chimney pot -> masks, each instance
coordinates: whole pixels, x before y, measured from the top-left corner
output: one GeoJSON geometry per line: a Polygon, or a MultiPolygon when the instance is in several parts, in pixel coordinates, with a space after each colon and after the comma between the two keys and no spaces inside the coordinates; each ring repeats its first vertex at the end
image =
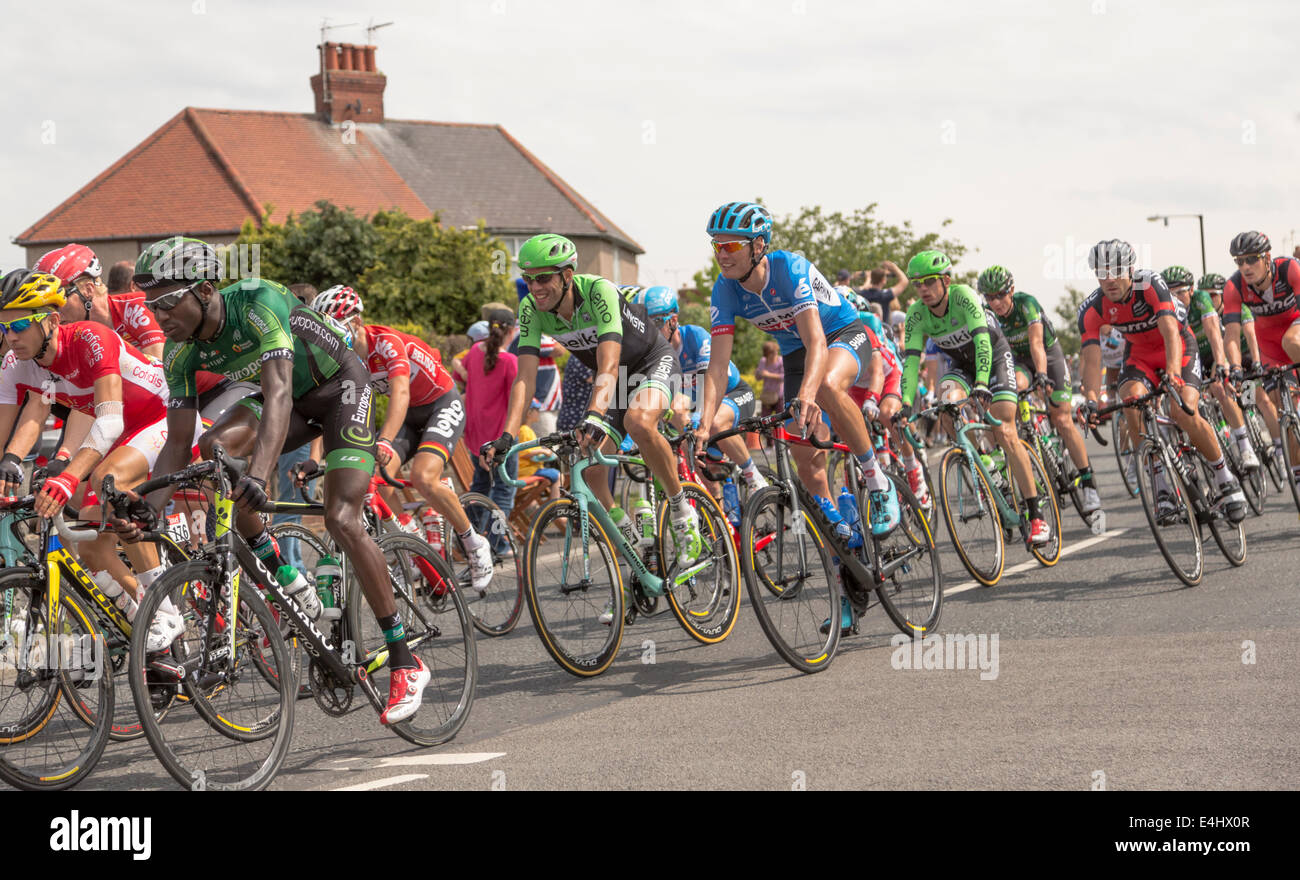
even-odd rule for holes
{"type": "Polygon", "coordinates": [[[327,70],[336,70],[338,66],[338,61],[336,48],[336,44],[328,42],[324,44],[324,50],[325,66],[327,70]]]}
{"type": "Polygon", "coordinates": [[[372,73],[376,72],[375,59],[376,46],[372,45],[368,45],[364,47],[364,68],[366,72],[372,73]]]}

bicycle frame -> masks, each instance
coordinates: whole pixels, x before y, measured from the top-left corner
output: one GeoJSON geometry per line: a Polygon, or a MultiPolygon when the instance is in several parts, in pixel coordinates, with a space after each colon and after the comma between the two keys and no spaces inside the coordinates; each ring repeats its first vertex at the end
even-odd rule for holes
{"type": "MultiPolygon", "coordinates": [[[[967,401],[940,404],[924,412],[945,412],[953,417],[955,432],[954,442],[962,450],[971,474],[972,485],[979,486],[980,475],[988,486],[995,487],[992,476],[984,464],[980,453],[968,434],[975,432],[985,433],[1000,425],[1000,421],[987,412],[983,412],[983,423],[968,421],[962,413],[962,409],[967,401]]],[[[1000,491],[992,491],[992,495],[999,517],[999,522],[1004,531],[1009,533],[1021,526],[1020,518],[1000,491]]],[[[1014,474],[1007,473],[1007,480],[1014,480],[1014,474]]]]}

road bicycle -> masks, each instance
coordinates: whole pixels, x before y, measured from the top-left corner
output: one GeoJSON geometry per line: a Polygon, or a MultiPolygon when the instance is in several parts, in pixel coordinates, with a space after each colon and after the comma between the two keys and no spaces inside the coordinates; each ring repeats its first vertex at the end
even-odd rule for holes
{"type": "Polygon", "coordinates": [[[813,673],[828,668],[836,653],[842,633],[841,584],[854,609],[853,631],[857,631],[856,619],[870,607],[873,592],[891,620],[906,635],[920,639],[936,628],[942,608],[942,573],[928,521],[904,480],[893,479],[900,510],[900,524],[886,535],[876,536],[871,530],[871,502],[856,458],[846,458],[846,483],[858,509],[859,534],[846,539],[839,537],[811,493],[794,475],[789,460],[790,445],[808,445],[819,449],[848,451],[845,445],[791,436],[782,425],[791,416],[789,407],[785,412],[743,420],[737,427],[710,438],[711,444],[741,431],[765,434],[772,437],[776,470],[772,484],[753,493],[745,505],[740,532],[741,567],[760,626],[779,655],[800,672],[813,673]]]}
{"type": "Polygon", "coordinates": [[[1297,374],[1300,362],[1289,365],[1269,368],[1262,372],[1263,382],[1270,384],[1275,381],[1279,390],[1280,405],[1278,411],[1283,467],[1282,481],[1289,487],[1295,506],[1300,512],[1300,483],[1297,478],[1300,473],[1300,431],[1300,406],[1297,399],[1300,395],[1300,379],[1297,374]]]}
{"type": "Polygon", "coordinates": [[[683,482],[686,501],[697,513],[704,552],[684,568],[677,561],[670,528],[668,499],[659,497],[655,512],[655,546],[661,571],[653,571],[621,532],[584,479],[584,470],[597,464],[612,467],[640,463],[639,457],[619,454],[607,455],[593,446],[581,455],[576,432],[561,432],[513,446],[498,465],[500,479],[517,486],[524,482],[510,478],[503,463],[513,454],[538,446],[550,447],[569,469],[570,487],[540,509],[530,529],[524,555],[525,591],[528,607],[545,649],[563,670],[581,678],[599,675],[611,666],[623,638],[628,605],[620,561],[628,566],[635,590],[646,597],[664,597],[680,625],[695,641],[713,645],[725,639],[734,627],[739,607],[739,566],[729,524],[713,498],[699,483],[683,482]]]}
{"type": "MultiPolygon", "coordinates": [[[[386,689],[376,674],[389,663],[389,651],[353,577],[331,597],[340,614],[313,622],[233,528],[233,503],[228,496],[243,467],[216,445],[212,459],[146,482],[135,491],[141,496],[174,483],[201,480],[212,490],[216,539],[188,561],[169,570],[150,587],[140,605],[128,668],[137,710],[147,710],[152,684],[180,685],[204,698],[190,700],[197,712],[172,713],[161,721],[142,715],[146,737],[168,773],[183,786],[195,789],[262,789],[271,783],[289,748],[299,681],[290,674],[272,679],[256,670],[259,654],[270,652],[276,669],[287,669],[294,653],[280,634],[281,622],[290,627],[310,658],[308,673],[317,705],[327,714],[339,716],[351,711],[357,689],[378,715],[387,705],[386,689]],[[146,652],[145,632],[168,600],[184,617],[184,632],[163,652],[146,652]]],[[[415,745],[432,746],[452,739],[465,723],[472,705],[478,672],[472,622],[447,565],[419,537],[392,533],[378,539],[411,652],[423,662],[431,676],[419,713],[389,729],[415,745]],[[442,597],[432,598],[423,570],[435,571],[448,588],[442,597]]],[[[152,529],[153,515],[145,502],[118,499],[113,506],[152,529]]],[[[318,505],[278,502],[265,504],[264,513],[324,514],[318,505]]]]}
{"type": "Polygon", "coordinates": [[[1043,566],[1053,566],[1059,561],[1061,550],[1060,510],[1054,486],[1033,448],[1022,438],[1016,437],[1028,458],[1041,513],[1050,530],[1050,541],[1042,545],[1030,544],[1028,510],[1024,495],[1001,450],[990,435],[1001,422],[984,410],[979,422],[967,418],[967,400],[940,403],[917,415],[940,414],[950,416],[955,432],[954,445],[945,452],[939,464],[940,504],[955,550],[971,576],[983,586],[993,586],[1000,580],[1005,562],[1005,546],[1018,530],[1029,553],[1043,566]]]}
{"type": "MultiPolygon", "coordinates": [[[[1097,536],[1106,532],[1106,519],[1104,511],[1100,509],[1086,515],[1083,510],[1083,488],[1079,473],[1063,441],[1051,423],[1049,411],[1035,400],[1036,389],[1018,392],[1017,433],[1038,457],[1057,496],[1063,502],[1067,497],[1086,526],[1097,536]]],[[[1094,429],[1093,437],[1104,446],[1106,442],[1094,429]]]]}

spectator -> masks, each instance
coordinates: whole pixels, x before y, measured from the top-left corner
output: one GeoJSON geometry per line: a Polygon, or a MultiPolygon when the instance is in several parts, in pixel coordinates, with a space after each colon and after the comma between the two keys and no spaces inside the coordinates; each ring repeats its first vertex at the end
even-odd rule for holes
{"type": "MultiPolygon", "coordinates": [[[[282,501],[292,501],[298,498],[291,473],[295,465],[308,459],[310,455],[310,442],[294,450],[281,454],[278,464],[278,499],[282,501]]],[[[306,572],[297,539],[287,538],[279,542],[282,557],[285,563],[306,572]]],[[[301,302],[309,305],[319,291],[312,285],[305,283],[296,283],[287,287],[301,302]]],[[[301,514],[274,514],[273,523],[301,523],[301,514]]],[[[306,490],[309,494],[314,491],[314,480],[309,482],[306,490]]]]}
{"type": "MultiPolygon", "coordinates": [[[[515,488],[501,481],[496,474],[483,468],[478,456],[481,446],[500,437],[504,428],[511,387],[517,374],[518,366],[516,356],[503,350],[506,341],[515,331],[515,316],[511,310],[503,308],[488,313],[489,334],[487,339],[472,346],[466,354],[462,363],[466,376],[465,402],[467,413],[464,441],[473,461],[474,470],[471,491],[487,493],[508,518],[513,506],[515,488]]],[[[518,472],[518,456],[511,456],[506,462],[507,471],[513,478],[518,472]]]]}
{"type": "MultiPolygon", "coordinates": [[[[519,453],[518,476],[521,480],[533,475],[539,476],[549,481],[549,498],[553,500],[559,498],[560,484],[560,472],[554,467],[542,467],[541,464],[552,462],[556,457],[552,450],[545,447],[540,447],[519,453]]],[[[526,423],[520,428],[519,443],[530,442],[537,439],[538,434],[535,428],[542,411],[538,402],[534,400],[526,415],[526,423]]],[[[543,436],[551,432],[541,432],[543,436]]]]}
{"type": "Polygon", "coordinates": [[[541,437],[553,433],[556,429],[558,413],[563,399],[559,369],[556,363],[557,344],[553,337],[544,334],[541,339],[534,403],[538,407],[535,428],[541,437]]]}
{"type": "MultiPolygon", "coordinates": [[[[450,371],[463,392],[465,388],[466,378],[464,367],[464,359],[470,349],[459,352],[451,358],[450,371]]],[[[470,325],[466,332],[469,339],[471,349],[476,343],[486,340],[488,336],[488,322],[481,320],[470,325]]]]}
{"type": "MultiPolygon", "coordinates": [[[[847,286],[852,289],[851,281],[852,273],[847,269],[840,269],[837,273],[836,286],[847,286]]],[[[856,288],[853,293],[857,293],[856,288]]]]}
{"type": "Polygon", "coordinates": [[[109,295],[139,291],[133,282],[134,262],[124,260],[113,264],[108,273],[107,280],[107,290],[109,295]]]}
{"type": "Polygon", "coordinates": [[[755,369],[755,378],[762,383],[760,392],[761,414],[765,416],[778,411],[783,403],[783,385],[784,371],[778,343],[770,339],[763,343],[761,358],[755,369]]]}
{"type": "Polygon", "coordinates": [[[869,302],[880,303],[882,310],[887,309],[892,312],[901,309],[898,298],[907,288],[909,282],[904,272],[892,261],[884,260],[879,268],[872,270],[870,276],[870,286],[861,292],[869,302]],[[895,281],[889,288],[884,287],[885,282],[886,270],[893,274],[895,281]]]}
{"type": "Polygon", "coordinates": [[[570,357],[567,361],[563,372],[562,385],[562,401],[557,420],[557,431],[572,431],[583,421],[591,395],[594,373],[576,358],[570,357]]]}

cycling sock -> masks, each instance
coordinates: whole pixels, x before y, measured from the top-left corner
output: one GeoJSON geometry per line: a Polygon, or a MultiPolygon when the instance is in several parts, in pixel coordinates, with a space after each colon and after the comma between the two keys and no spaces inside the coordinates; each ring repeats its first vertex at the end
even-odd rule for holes
{"type": "Polygon", "coordinates": [[[1249,436],[1247,427],[1244,425],[1239,428],[1235,428],[1231,430],[1231,435],[1240,443],[1248,442],[1249,436]]]}
{"type": "Polygon", "coordinates": [[[862,468],[867,488],[871,491],[886,491],[888,487],[888,482],[877,466],[877,460],[872,450],[855,456],[862,468]]]}
{"type": "Polygon", "coordinates": [[[669,498],[670,505],[673,505],[674,511],[673,519],[679,521],[687,518],[691,515],[692,511],[686,501],[684,488],[676,495],[669,498]]]}
{"type": "Polygon", "coordinates": [[[1041,518],[1040,496],[1035,496],[1026,500],[1028,513],[1030,521],[1041,518]]]}
{"type": "Polygon", "coordinates": [[[1226,466],[1226,458],[1222,453],[1218,459],[1210,463],[1211,467],[1214,472],[1215,481],[1217,486],[1223,486],[1232,480],[1232,476],[1226,466]]]}
{"type": "Polygon", "coordinates": [[[1080,484],[1086,488],[1095,488],[1095,483],[1092,468],[1090,466],[1079,469],[1080,484]]]}
{"type": "Polygon", "coordinates": [[[137,579],[142,590],[147,589],[160,576],[166,571],[166,566],[161,565],[136,575],[137,579]]]}
{"type": "Polygon", "coordinates": [[[456,534],[467,548],[472,545],[476,545],[477,541],[473,540],[477,537],[477,535],[471,526],[463,533],[457,532],[456,534]]]}
{"type": "Polygon", "coordinates": [[[278,546],[268,531],[264,529],[260,534],[249,540],[249,544],[254,553],[273,573],[283,562],[280,556],[278,546]]]}
{"type": "Polygon", "coordinates": [[[400,616],[395,614],[377,619],[382,631],[389,653],[389,665],[391,669],[414,668],[415,664],[406,641],[406,636],[400,616]]]}
{"type": "Polygon", "coordinates": [[[905,446],[903,451],[899,453],[899,457],[905,469],[910,472],[917,466],[915,454],[909,446],[905,446]]]}

